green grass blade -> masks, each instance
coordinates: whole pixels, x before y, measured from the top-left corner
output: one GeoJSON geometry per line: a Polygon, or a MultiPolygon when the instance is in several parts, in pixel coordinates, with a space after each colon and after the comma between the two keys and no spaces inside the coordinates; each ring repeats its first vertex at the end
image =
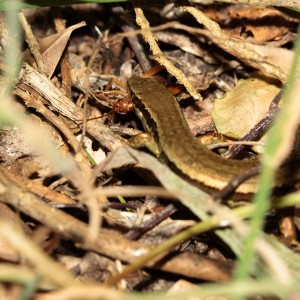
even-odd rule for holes
{"type": "Polygon", "coordinates": [[[293,113],[297,114],[297,109],[293,112],[295,106],[292,102],[296,98],[291,96],[293,88],[299,83],[295,81],[297,70],[299,65],[300,43],[300,39],[299,37],[296,43],[294,60],[288,80],[286,89],[284,95],[284,106],[276,121],[270,131],[268,137],[267,146],[264,154],[262,157],[262,165],[263,167],[258,191],[254,199],[255,210],[251,219],[251,227],[248,235],[245,240],[245,246],[236,270],[236,279],[241,280],[249,276],[254,265],[256,255],[255,257],[254,246],[255,240],[261,236],[265,216],[269,205],[268,203],[271,193],[272,187],[274,180],[274,173],[278,165],[279,159],[285,157],[286,151],[282,146],[286,143],[289,132],[293,132],[293,126],[291,126],[287,129],[285,125],[292,125],[289,121],[293,113]]]}

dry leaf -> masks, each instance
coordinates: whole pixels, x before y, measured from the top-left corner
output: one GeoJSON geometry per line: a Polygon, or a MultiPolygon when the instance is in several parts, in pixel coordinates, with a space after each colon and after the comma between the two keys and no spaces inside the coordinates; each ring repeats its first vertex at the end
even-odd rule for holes
{"type": "Polygon", "coordinates": [[[259,70],[269,77],[276,78],[283,82],[287,81],[287,75],[289,71],[293,55],[293,51],[281,48],[278,48],[267,46],[256,45],[230,36],[225,33],[217,23],[208,18],[202,11],[190,6],[182,6],[183,10],[188,12],[201,24],[208,29],[210,33],[209,37],[211,41],[227,52],[249,65],[259,70]]]}
{"type": "Polygon", "coordinates": [[[292,25],[292,23],[299,22],[299,19],[292,17],[285,13],[274,8],[266,7],[258,7],[246,5],[231,5],[228,7],[221,11],[214,8],[210,8],[207,15],[216,21],[226,23],[230,22],[228,26],[224,26],[225,31],[232,36],[239,38],[247,38],[247,41],[257,43],[263,43],[269,41],[281,39],[290,29],[292,25]]]}
{"type": "MultiPolygon", "coordinates": [[[[69,27],[64,30],[52,35],[42,39],[38,40],[42,57],[44,63],[46,75],[50,78],[53,74],[56,67],[59,61],[66,46],[70,36],[72,32],[76,29],[86,25],[84,21],[69,27]]],[[[34,59],[28,49],[24,53],[24,58],[31,63],[34,63],[34,59]]]]}
{"type": "Polygon", "coordinates": [[[226,32],[231,35],[237,37],[244,37],[250,42],[259,43],[263,43],[269,41],[280,39],[286,34],[288,33],[289,29],[288,27],[283,25],[281,26],[271,26],[273,25],[265,26],[261,25],[261,26],[252,25],[248,24],[249,25],[242,25],[237,27],[232,30],[227,30],[226,32]]]}
{"type": "Polygon", "coordinates": [[[261,120],[268,111],[270,105],[274,97],[279,91],[279,87],[260,78],[256,77],[245,80],[240,80],[235,88],[227,93],[224,97],[215,102],[212,115],[213,120],[219,133],[220,133],[232,138],[239,139],[249,132],[255,124],[261,120]]]}

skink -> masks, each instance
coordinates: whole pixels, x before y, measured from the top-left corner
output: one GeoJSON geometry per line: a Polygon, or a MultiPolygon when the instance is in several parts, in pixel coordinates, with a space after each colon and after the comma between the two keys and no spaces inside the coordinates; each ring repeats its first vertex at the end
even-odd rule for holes
{"type": "MultiPolygon", "coordinates": [[[[128,80],[128,85],[132,100],[134,104],[136,113],[142,122],[145,130],[153,135],[159,149],[160,157],[172,165],[172,167],[193,181],[199,182],[200,184],[209,188],[220,190],[226,186],[228,182],[238,175],[253,167],[258,166],[259,161],[240,160],[226,160],[209,150],[199,141],[193,136],[181,112],[180,106],[171,92],[153,78],[145,78],[133,77],[128,80]]],[[[245,194],[251,194],[255,193],[257,185],[257,177],[252,177],[243,183],[237,188],[236,193],[245,194]]],[[[290,183],[289,172],[288,167],[283,167],[277,172],[275,185],[279,187],[290,183]]]]}

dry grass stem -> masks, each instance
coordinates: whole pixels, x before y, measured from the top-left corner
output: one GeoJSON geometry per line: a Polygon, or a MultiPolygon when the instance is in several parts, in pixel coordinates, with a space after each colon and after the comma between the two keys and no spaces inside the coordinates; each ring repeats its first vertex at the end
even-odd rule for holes
{"type": "Polygon", "coordinates": [[[146,41],[149,45],[154,57],[157,62],[165,67],[169,73],[176,77],[179,83],[182,83],[193,98],[201,100],[202,98],[200,94],[196,90],[190,83],[183,72],[179,69],[174,66],[165,56],[159,47],[154,36],[153,35],[149,23],[144,14],[137,1],[134,1],[135,6],[136,20],[137,24],[141,27],[143,36],[146,41]]]}
{"type": "Polygon", "coordinates": [[[42,74],[46,74],[45,69],[44,63],[40,52],[40,48],[38,43],[31,29],[31,27],[28,23],[22,11],[18,14],[20,22],[21,23],[26,36],[26,41],[31,52],[36,62],[38,71],[42,74]]]}

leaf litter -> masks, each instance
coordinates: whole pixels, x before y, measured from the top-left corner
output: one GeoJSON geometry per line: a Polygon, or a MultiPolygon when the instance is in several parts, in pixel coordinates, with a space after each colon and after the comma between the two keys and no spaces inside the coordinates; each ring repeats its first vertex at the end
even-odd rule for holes
{"type": "MultiPolygon", "coordinates": [[[[159,73],[170,83],[180,83],[182,87],[178,96],[188,123],[194,128],[193,132],[209,135],[216,131],[224,137],[237,140],[246,134],[268,111],[271,101],[285,82],[290,69],[299,14],[272,7],[267,8],[238,4],[215,3],[184,6],[159,3],[154,5],[131,8],[130,4],[97,4],[75,5],[52,9],[24,10],[24,16],[30,16],[30,25],[37,44],[27,38],[28,48],[21,56],[26,63],[21,68],[14,92],[16,96],[12,108],[19,120],[10,115],[11,121],[1,128],[1,226],[0,257],[4,260],[0,270],[20,272],[20,281],[3,280],[19,288],[15,292],[3,285],[0,293],[18,299],[36,276],[42,277],[32,294],[36,299],[51,299],[57,297],[75,299],[72,289],[82,298],[95,298],[104,293],[108,299],[116,292],[103,285],[124,272],[127,264],[167,243],[169,238],[202,220],[208,220],[212,212],[223,211],[228,214],[227,208],[207,200],[207,195],[176,176],[170,169],[144,153],[121,148],[132,131],[143,130],[132,112],[122,116],[111,112],[114,101],[121,99],[115,84],[106,95],[105,88],[111,79],[118,78],[123,81],[132,76],[142,76],[146,66],[158,62],[166,68],[159,73]],[[178,211],[157,222],[158,212],[163,211],[170,200],[178,211]],[[143,227],[148,226],[138,241],[127,240],[126,233],[143,227]],[[126,197],[122,199],[120,193],[107,197],[105,193],[121,187],[126,197]],[[69,24],[56,34],[52,21],[69,24]],[[152,194],[147,188],[149,184],[158,188],[152,194]],[[37,137],[46,137],[50,140],[53,147],[37,137]],[[39,69],[39,52],[41,56],[44,73],[39,69]],[[64,296],[64,289],[70,289],[70,296],[64,296]],[[95,32],[92,26],[97,26],[102,33],[95,32]],[[104,95],[100,100],[94,95],[104,95]],[[84,28],[84,21],[90,24],[84,28]],[[151,170],[155,176],[145,170],[151,170]]],[[[242,248],[242,237],[235,227],[211,231],[220,224],[201,234],[182,238],[181,243],[160,251],[158,256],[133,268],[142,270],[123,278],[118,284],[117,298],[127,298],[123,291],[157,291],[195,289],[190,283],[231,281],[234,263],[242,248]]],[[[295,278],[299,278],[298,257],[290,249],[299,249],[293,218],[293,209],[273,213],[266,222],[266,235],[271,234],[286,245],[284,256],[275,241],[272,245],[276,251],[274,255],[289,267],[295,278]],[[280,224],[289,220],[290,225],[283,228],[280,224]],[[295,267],[290,267],[290,260],[295,261],[295,267]]],[[[260,262],[251,275],[270,274],[271,266],[260,262]]],[[[3,38],[1,46],[9,50],[9,46],[3,38]]],[[[6,29],[2,13],[2,33],[6,29]]],[[[226,299],[216,291],[216,299],[226,299]]],[[[264,294],[272,296],[274,291],[270,290],[264,294]]]]}

